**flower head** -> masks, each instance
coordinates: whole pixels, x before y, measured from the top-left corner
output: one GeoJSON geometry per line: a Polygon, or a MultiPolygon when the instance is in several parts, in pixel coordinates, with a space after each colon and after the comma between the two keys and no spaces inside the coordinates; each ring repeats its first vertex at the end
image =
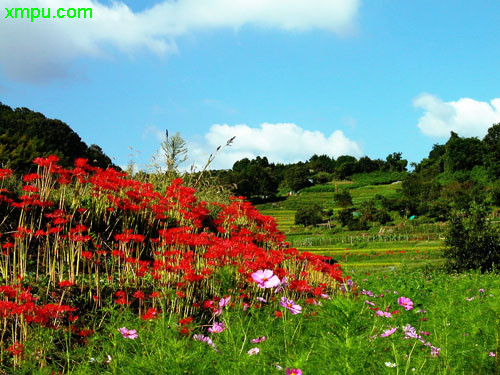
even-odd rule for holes
{"type": "Polygon", "coordinates": [[[391,318],[392,316],[393,315],[389,312],[380,310],[378,310],[377,309],[376,314],[381,317],[391,318]]]}
{"type": "Polygon", "coordinates": [[[222,322],[214,322],[212,326],[213,327],[209,327],[208,330],[210,333],[219,333],[223,332],[226,328],[224,323],[222,322]]]}
{"type": "Polygon", "coordinates": [[[259,353],[260,351],[260,349],[256,347],[254,348],[253,348],[248,351],[248,355],[255,355],[259,353]]]}
{"type": "Polygon", "coordinates": [[[302,370],[300,369],[293,369],[293,368],[291,369],[287,367],[286,370],[286,375],[302,375],[302,370]]]}
{"type": "Polygon", "coordinates": [[[287,299],[286,297],[282,297],[280,303],[281,306],[287,308],[290,312],[292,314],[298,314],[302,312],[302,308],[300,305],[294,304],[296,303],[292,300],[287,299]]]}
{"type": "Polygon", "coordinates": [[[250,340],[251,343],[260,343],[266,340],[266,338],[267,337],[263,336],[261,337],[260,337],[253,339],[250,340]]]}
{"type": "Polygon", "coordinates": [[[138,338],[138,335],[136,330],[130,330],[125,327],[123,327],[118,329],[118,331],[122,334],[123,338],[128,339],[134,339],[138,338]]]}
{"type": "Polygon", "coordinates": [[[259,270],[254,273],[251,274],[253,280],[258,284],[259,288],[273,288],[277,286],[281,283],[278,277],[279,276],[274,275],[273,271],[268,269],[264,270],[259,270]]]}
{"type": "Polygon", "coordinates": [[[405,297],[402,297],[398,298],[398,304],[403,307],[404,307],[406,311],[413,309],[413,304],[414,304],[411,300],[411,299],[405,297]]]}
{"type": "Polygon", "coordinates": [[[398,328],[399,327],[394,327],[396,328],[392,328],[383,332],[380,336],[381,337],[387,337],[393,334],[398,328]]]}

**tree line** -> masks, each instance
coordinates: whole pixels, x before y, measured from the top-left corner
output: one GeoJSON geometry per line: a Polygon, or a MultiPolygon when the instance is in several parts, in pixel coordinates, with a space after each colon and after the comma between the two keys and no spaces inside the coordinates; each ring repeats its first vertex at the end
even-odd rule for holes
{"type": "Polygon", "coordinates": [[[65,123],[59,120],[49,119],[42,114],[26,108],[18,108],[14,109],[0,102],[0,166],[9,167],[20,173],[26,173],[33,168],[32,160],[38,157],[45,157],[49,155],[57,155],[60,160],[59,165],[66,167],[73,165],[74,160],[78,158],[87,158],[92,165],[103,168],[111,167],[118,168],[98,145],[93,144],[89,147],[81,140],[80,136],[65,123]]]}

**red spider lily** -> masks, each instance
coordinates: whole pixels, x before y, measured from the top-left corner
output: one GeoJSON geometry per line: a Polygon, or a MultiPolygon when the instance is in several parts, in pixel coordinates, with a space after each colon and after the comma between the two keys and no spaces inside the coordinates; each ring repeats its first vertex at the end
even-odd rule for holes
{"type": "Polygon", "coordinates": [[[8,347],[7,350],[8,351],[14,356],[18,356],[22,354],[23,352],[24,346],[21,344],[17,342],[15,342],[15,343],[8,347]]]}
{"type": "Polygon", "coordinates": [[[178,324],[181,325],[187,325],[193,322],[193,317],[186,317],[188,318],[184,318],[180,320],[179,320],[178,324]]]}
{"type": "Polygon", "coordinates": [[[74,282],[72,282],[68,280],[63,280],[59,282],[59,286],[62,287],[70,287],[74,285],[74,282]]]}
{"type": "Polygon", "coordinates": [[[13,170],[11,169],[6,168],[4,169],[0,169],[0,180],[3,180],[8,178],[12,176],[13,170]]]}
{"type": "Polygon", "coordinates": [[[142,315],[141,319],[144,320],[151,320],[157,318],[158,312],[155,308],[149,308],[144,315],[142,315]]]}

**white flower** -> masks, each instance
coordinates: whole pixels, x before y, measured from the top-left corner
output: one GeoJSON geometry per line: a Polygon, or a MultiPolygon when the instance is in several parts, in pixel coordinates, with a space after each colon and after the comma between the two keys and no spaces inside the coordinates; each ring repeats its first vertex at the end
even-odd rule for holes
{"type": "Polygon", "coordinates": [[[386,362],[385,361],[385,366],[390,367],[396,367],[396,363],[386,362]]]}
{"type": "Polygon", "coordinates": [[[260,351],[260,349],[256,347],[251,349],[248,352],[249,355],[255,355],[259,353],[260,351]]]}

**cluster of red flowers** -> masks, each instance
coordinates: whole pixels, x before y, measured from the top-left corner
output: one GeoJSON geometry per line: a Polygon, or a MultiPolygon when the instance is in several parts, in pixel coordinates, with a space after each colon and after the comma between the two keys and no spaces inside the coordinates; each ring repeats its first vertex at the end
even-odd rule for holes
{"type": "MultiPolygon", "coordinates": [[[[74,168],[66,169],[58,166],[56,155],[45,158],[36,158],[37,172],[23,176],[24,185],[19,195],[0,188],[0,208],[5,214],[16,215],[14,220],[5,220],[0,228],[0,239],[3,255],[0,259],[0,268],[6,281],[12,284],[32,273],[29,264],[36,264],[36,270],[49,274],[51,288],[71,288],[74,284],[83,285],[82,281],[105,275],[111,286],[115,285],[113,302],[123,307],[138,308],[143,320],[154,319],[159,312],[157,308],[158,299],[175,294],[181,302],[175,304],[175,312],[188,315],[196,308],[217,295],[221,268],[233,268],[233,290],[243,290],[249,294],[255,287],[250,275],[260,269],[270,269],[281,278],[287,277],[290,289],[297,294],[312,297],[325,293],[327,289],[343,281],[340,266],[329,263],[329,258],[309,253],[301,253],[287,244],[274,219],[263,215],[242,197],[231,197],[228,204],[216,203],[209,204],[197,198],[195,189],[185,186],[181,179],[174,179],[162,194],[152,184],[137,181],[113,169],[104,170],[90,166],[86,159],[76,159],[74,168]],[[20,259],[18,252],[31,262],[14,262],[13,259],[20,259]]],[[[59,301],[38,306],[27,289],[23,290],[5,285],[0,291],[4,298],[0,303],[0,317],[23,314],[27,321],[45,325],[74,310],[59,301]]],[[[97,309],[100,303],[102,294],[98,283],[88,283],[89,293],[97,309]]],[[[0,183],[14,176],[10,169],[0,169],[0,183]]]]}

